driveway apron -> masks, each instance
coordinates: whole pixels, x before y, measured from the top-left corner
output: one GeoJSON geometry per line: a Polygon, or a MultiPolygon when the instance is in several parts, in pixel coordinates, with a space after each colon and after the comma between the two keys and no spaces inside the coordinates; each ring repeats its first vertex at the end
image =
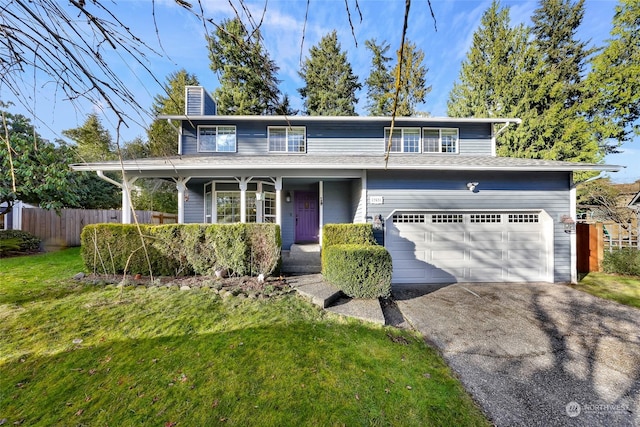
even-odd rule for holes
{"type": "Polygon", "coordinates": [[[492,422],[499,426],[563,426],[640,426],[640,310],[595,297],[560,284],[456,284],[432,289],[403,289],[393,291],[396,302],[407,321],[435,345],[492,422]]]}

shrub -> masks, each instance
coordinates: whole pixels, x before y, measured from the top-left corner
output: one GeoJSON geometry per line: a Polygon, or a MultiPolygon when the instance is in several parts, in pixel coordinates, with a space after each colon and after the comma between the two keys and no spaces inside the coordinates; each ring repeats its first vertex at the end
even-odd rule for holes
{"type": "Polygon", "coordinates": [[[247,224],[235,223],[237,224],[218,224],[207,227],[206,234],[206,240],[209,247],[213,249],[216,267],[226,270],[231,274],[241,276],[249,273],[250,269],[248,264],[249,252],[249,243],[247,237],[247,224]]]}
{"type": "Polygon", "coordinates": [[[165,225],[159,226],[141,225],[142,239],[136,225],[110,224],[93,224],[85,227],[81,235],[83,259],[86,269],[102,274],[137,273],[148,275],[151,271],[155,275],[175,276],[192,274],[211,275],[218,269],[226,269],[233,274],[242,275],[253,272],[268,275],[276,268],[280,260],[280,228],[274,224],[213,224],[165,225]],[[149,258],[144,254],[143,239],[149,258]]]}
{"type": "Polygon", "coordinates": [[[322,254],[321,259],[323,271],[326,263],[325,250],[331,246],[336,245],[348,244],[365,245],[377,245],[373,233],[372,224],[360,223],[358,224],[327,224],[323,226],[322,243],[322,254]]]}
{"type": "Polygon", "coordinates": [[[376,245],[376,242],[373,236],[373,229],[371,224],[363,223],[357,224],[326,224],[323,228],[322,245],[323,249],[333,245],[340,244],[376,245]]]}
{"type": "Polygon", "coordinates": [[[41,240],[37,237],[27,232],[19,230],[0,230],[0,254],[3,254],[11,252],[26,252],[26,253],[39,251],[41,240]]]}
{"type": "Polygon", "coordinates": [[[326,280],[337,287],[350,297],[359,298],[371,298],[386,297],[390,295],[392,265],[391,256],[384,247],[373,245],[352,245],[334,245],[323,249],[326,262],[323,273],[326,280]]]}
{"type": "Polygon", "coordinates": [[[622,248],[617,250],[613,250],[612,252],[605,251],[602,267],[604,271],[608,273],[612,273],[628,275],[640,276],[640,250],[632,248],[622,248]]]}
{"type": "Polygon", "coordinates": [[[250,245],[250,274],[255,275],[264,274],[266,277],[279,268],[281,257],[281,246],[282,246],[279,226],[272,224],[256,224],[249,229],[250,233],[249,237],[250,245]]]}

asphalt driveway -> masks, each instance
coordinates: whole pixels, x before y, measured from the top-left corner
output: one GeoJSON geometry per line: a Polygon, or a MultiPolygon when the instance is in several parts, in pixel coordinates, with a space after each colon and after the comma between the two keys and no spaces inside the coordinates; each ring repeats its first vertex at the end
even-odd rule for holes
{"type": "Polygon", "coordinates": [[[562,284],[453,284],[427,293],[424,289],[393,291],[396,302],[405,319],[439,349],[451,367],[491,420],[498,426],[535,425],[640,426],[640,310],[597,298],[562,284]]]}

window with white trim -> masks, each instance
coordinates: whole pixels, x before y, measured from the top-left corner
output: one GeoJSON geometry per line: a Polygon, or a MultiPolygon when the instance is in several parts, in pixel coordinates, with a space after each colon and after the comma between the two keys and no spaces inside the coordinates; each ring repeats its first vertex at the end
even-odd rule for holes
{"type": "Polygon", "coordinates": [[[422,134],[423,140],[423,153],[457,153],[458,151],[459,132],[457,128],[423,128],[422,134]]]}
{"type": "Polygon", "coordinates": [[[268,148],[269,152],[292,153],[306,153],[306,131],[305,127],[277,127],[273,126],[268,128],[268,148]]]}
{"type": "Polygon", "coordinates": [[[198,152],[236,152],[236,126],[206,126],[198,126],[198,152]]]}
{"type": "MultiPolygon", "coordinates": [[[[420,128],[394,128],[392,133],[390,151],[395,152],[416,153],[420,152],[420,128]]],[[[388,146],[389,142],[389,137],[391,130],[390,128],[385,128],[385,150],[388,146]]]]}

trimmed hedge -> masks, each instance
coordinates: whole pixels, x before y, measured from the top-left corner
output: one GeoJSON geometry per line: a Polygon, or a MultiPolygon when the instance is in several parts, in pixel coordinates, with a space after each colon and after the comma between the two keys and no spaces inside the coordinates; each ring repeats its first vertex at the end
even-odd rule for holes
{"type": "Polygon", "coordinates": [[[127,273],[148,275],[177,276],[194,274],[213,275],[216,270],[226,270],[230,274],[239,275],[269,275],[279,266],[281,242],[279,225],[271,224],[212,224],[164,225],[160,226],[148,225],[140,225],[140,233],[137,225],[109,224],[96,224],[86,226],[81,234],[82,256],[87,269],[98,273],[115,274],[127,273]],[[148,258],[145,254],[145,245],[148,258]]]}
{"type": "Polygon", "coordinates": [[[358,224],[327,224],[323,226],[322,241],[322,253],[321,258],[323,273],[326,263],[325,254],[328,247],[335,245],[349,244],[364,245],[376,245],[375,237],[374,239],[372,224],[360,223],[358,224]]]}
{"type": "Polygon", "coordinates": [[[632,248],[622,248],[608,252],[610,251],[605,251],[602,265],[604,272],[627,275],[640,276],[640,250],[632,248]]]}
{"type": "Polygon", "coordinates": [[[347,244],[349,245],[333,245],[323,249],[323,255],[326,262],[323,273],[326,280],[339,288],[347,295],[354,298],[368,298],[389,297],[391,289],[391,281],[392,261],[389,253],[383,246],[369,245],[347,244]]]}
{"type": "Polygon", "coordinates": [[[0,230],[0,254],[14,252],[36,252],[40,250],[40,246],[41,240],[37,237],[27,232],[19,230],[0,230]]]}

